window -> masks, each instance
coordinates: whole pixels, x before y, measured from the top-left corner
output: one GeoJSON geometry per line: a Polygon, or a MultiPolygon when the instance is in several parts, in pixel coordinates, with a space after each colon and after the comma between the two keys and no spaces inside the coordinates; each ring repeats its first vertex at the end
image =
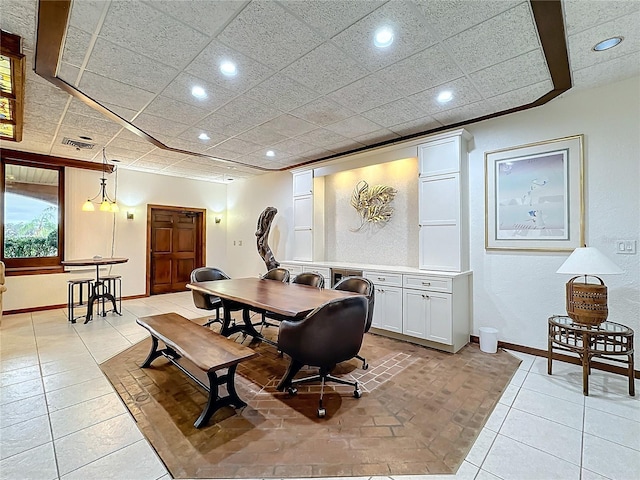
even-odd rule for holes
{"type": "Polygon", "coordinates": [[[64,195],[64,167],[43,165],[15,160],[3,159],[1,172],[3,205],[2,212],[2,242],[0,246],[2,259],[6,265],[8,274],[52,273],[62,271],[61,261],[63,257],[64,195]]]}

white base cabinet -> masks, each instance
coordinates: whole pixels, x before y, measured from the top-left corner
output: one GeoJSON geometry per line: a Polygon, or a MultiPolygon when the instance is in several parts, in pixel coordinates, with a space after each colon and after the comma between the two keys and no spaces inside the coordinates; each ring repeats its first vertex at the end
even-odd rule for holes
{"type": "Polygon", "coordinates": [[[448,345],[452,343],[452,326],[451,303],[451,295],[447,294],[425,291],[406,289],[404,291],[403,306],[406,306],[403,318],[403,333],[423,339],[441,343],[448,345]]]}

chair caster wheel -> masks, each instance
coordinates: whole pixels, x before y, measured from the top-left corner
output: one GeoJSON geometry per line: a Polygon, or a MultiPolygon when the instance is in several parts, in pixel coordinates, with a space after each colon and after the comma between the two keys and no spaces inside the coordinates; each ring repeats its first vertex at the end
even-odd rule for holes
{"type": "Polygon", "coordinates": [[[358,388],[354,390],[353,394],[354,398],[361,398],[362,392],[359,388],[358,388]]]}
{"type": "Polygon", "coordinates": [[[365,362],[366,363],[363,363],[362,369],[365,370],[367,370],[369,368],[369,364],[365,362]]]}
{"type": "Polygon", "coordinates": [[[289,387],[287,390],[290,395],[296,395],[298,393],[298,389],[294,387],[289,387]]]}
{"type": "Polygon", "coordinates": [[[326,415],[326,409],[324,408],[318,408],[317,412],[317,416],[320,418],[324,418],[326,415]]]}

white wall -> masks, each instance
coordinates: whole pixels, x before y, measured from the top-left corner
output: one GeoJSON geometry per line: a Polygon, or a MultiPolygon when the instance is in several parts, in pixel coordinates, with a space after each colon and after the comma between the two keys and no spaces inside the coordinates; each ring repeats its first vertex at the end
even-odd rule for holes
{"type": "Polygon", "coordinates": [[[554,273],[569,255],[561,253],[489,252],[484,250],[484,152],[502,148],[584,133],[585,161],[585,233],[587,246],[596,247],[625,271],[623,275],[602,276],[609,289],[609,319],[631,326],[636,332],[640,331],[640,255],[620,255],[615,253],[615,239],[639,240],[640,231],[640,78],[635,78],[602,88],[568,93],[542,107],[464,127],[474,136],[469,158],[470,192],[470,242],[471,268],[474,273],[474,334],[481,325],[498,327],[500,340],[543,349],[547,347],[547,317],[565,312],[565,283],[571,276],[554,273]]]}
{"type": "MultiPolygon", "coordinates": [[[[95,255],[123,257],[129,258],[128,263],[111,267],[112,273],[123,275],[123,296],[141,295],[145,293],[146,280],[147,204],[199,208],[207,210],[206,226],[207,264],[227,267],[226,259],[226,185],[182,179],[121,169],[118,173],[118,187],[117,198],[121,211],[115,214],[97,211],[84,213],[81,209],[82,202],[98,193],[100,172],[67,168],[65,172],[66,180],[65,259],[89,258],[95,255]],[[126,210],[134,208],[134,220],[126,220],[126,210]],[[221,213],[222,219],[221,224],[215,224],[214,217],[221,213]]],[[[96,274],[94,269],[87,271],[61,274],[18,276],[7,277],[7,291],[4,296],[4,311],[60,304],[66,304],[67,280],[75,276],[92,277],[96,274]]],[[[116,183],[114,174],[108,176],[107,184],[109,195],[113,194],[116,183]]]]}
{"type": "Polygon", "coordinates": [[[341,172],[325,177],[325,261],[342,261],[352,263],[374,263],[379,265],[418,266],[418,173],[417,158],[414,157],[341,172]],[[394,187],[398,192],[392,203],[394,214],[386,224],[367,224],[357,232],[350,230],[360,226],[360,217],[350,203],[353,189],[360,180],[366,180],[370,187],[381,184],[394,187]]]}
{"type": "Polygon", "coordinates": [[[292,175],[288,172],[275,172],[227,184],[227,207],[228,225],[226,250],[227,254],[225,272],[233,277],[255,276],[266,272],[266,267],[257,250],[255,233],[259,216],[266,207],[275,207],[278,211],[272,223],[268,242],[277,261],[289,259],[292,253],[290,235],[293,217],[292,194],[292,175]]]}

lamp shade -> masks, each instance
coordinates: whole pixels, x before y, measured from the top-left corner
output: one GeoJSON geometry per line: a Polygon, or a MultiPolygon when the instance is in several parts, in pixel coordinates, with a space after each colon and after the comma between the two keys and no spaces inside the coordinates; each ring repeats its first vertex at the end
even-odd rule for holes
{"type": "Polygon", "coordinates": [[[624,272],[620,268],[597,249],[593,247],[576,248],[555,273],[567,274],[588,275],[615,274],[621,274],[624,272]]]}

